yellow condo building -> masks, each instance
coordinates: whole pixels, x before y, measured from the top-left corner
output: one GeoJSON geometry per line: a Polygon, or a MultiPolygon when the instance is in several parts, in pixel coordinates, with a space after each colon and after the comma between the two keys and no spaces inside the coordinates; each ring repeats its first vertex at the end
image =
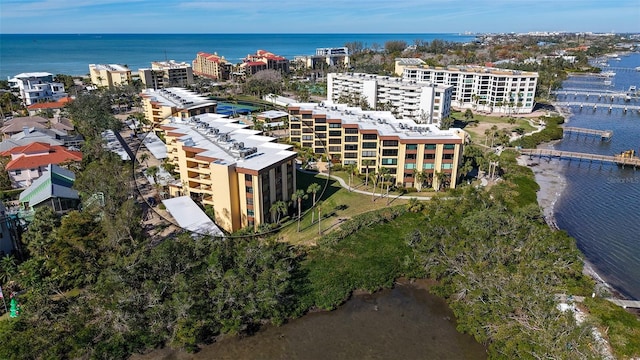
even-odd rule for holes
{"type": "Polygon", "coordinates": [[[131,70],[124,66],[116,64],[89,64],[89,73],[92,84],[93,84],[99,87],[107,87],[112,90],[114,87],[131,84],[132,79],[131,70]]]}
{"type": "Polygon", "coordinates": [[[345,166],[354,164],[360,173],[371,173],[385,167],[397,186],[422,188],[426,186],[436,189],[446,187],[455,188],[461,162],[463,149],[467,134],[461,129],[453,128],[446,130],[441,130],[433,124],[419,124],[410,119],[397,119],[389,111],[364,111],[360,108],[328,102],[324,103],[300,103],[288,105],[289,117],[290,140],[312,149],[317,154],[326,155],[333,163],[338,162],[345,166]]]}
{"type": "Polygon", "coordinates": [[[150,89],[146,89],[140,94],[142,101],[143,111],[146,119],[153,125],[157,125],[171,117],[178,116],[176,117],[186,118],[206,113],[216,113],[217,102],[188,90],[187,89],[175,87],[176,88],[163,88],[158,90],[150,89]]]}
{"type": "Polygon", "coordinates": [[[218,114],[203,114],[186,118],[172,117],[169,122],[160,127],[164,133],[169,161],[176,166],[176,170],[180,175],[180,184],[171,187],[171,196],[179,196],[188,195],[205,205],[213,205],[217,225],[229,232],[233,232],[246,227],[257,228],[260,224],[274,222],[275,215],[270,212],[272,205],[279,201],[289,202],[296,187],[295,160],[297,154],[290,145],[276,143],[276,138],[261,135],[261,132],[218,114]]]}

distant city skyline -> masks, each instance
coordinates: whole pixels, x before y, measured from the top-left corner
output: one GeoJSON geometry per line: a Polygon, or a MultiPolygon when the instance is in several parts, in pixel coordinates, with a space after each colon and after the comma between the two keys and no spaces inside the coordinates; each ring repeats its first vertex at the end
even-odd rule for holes
{"type": "Polygon", "coordinates": [[[579,32],[640,32],[640,0],[534,0],[405,0],[397,2],[386,0],[351,1],[339,0],[310,1],[306,0],[164,0],[160,1],[134,0],[0,0],[0,33],[226,33],[450,33],[551,32],[556,31],[579,32]]]}

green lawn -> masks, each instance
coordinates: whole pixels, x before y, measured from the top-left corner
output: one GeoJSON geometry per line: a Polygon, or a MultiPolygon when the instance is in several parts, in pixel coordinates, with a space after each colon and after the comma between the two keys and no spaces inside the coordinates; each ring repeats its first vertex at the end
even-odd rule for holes
{"type": "MultiPolygon", "coordinates": [[[[358,214],[387,207],[387,199],[376,196],[373,202],[371,195],[365,195],[349,191],[341,187],[337,181],[329,179],[323,176],[297,172],[297,188],[306,190],[311,183],[319,183],[323,189],[317,195],[321,205],[322,220],[320,226],[322,233],[335,230],[342,221],[358,214]]],[[[303,216],[300,223],[301,232],[297,232],[297,222],[293,221],[277,234],[280,239],[295,244],[314,244],[319,236],[319,229],[317,219],[317,209],[311,210],[312,204],[312,194],[308,194],[309,198],[303,202],[303,216]],[[316,221],[312,224],[312,218],[316,221]],[[315,216],[311,214],[315,211],[315,216]]],[[[406,204],[408,200],[395,199],[390,203],[394,205],[406,204]]],[[[297,214],[291,218],[296,218],[297,214]]]]}

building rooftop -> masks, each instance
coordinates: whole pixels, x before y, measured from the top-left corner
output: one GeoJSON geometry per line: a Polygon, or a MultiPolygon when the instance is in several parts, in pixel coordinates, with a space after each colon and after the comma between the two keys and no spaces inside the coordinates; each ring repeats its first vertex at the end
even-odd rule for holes
{"type": "Polygon", "coordinates": [[[162,202],[168,211],[176,221],[180,227],[192,232],[203,235],[209,235],[219,237],[224,237],[224,233],[220,229],[198,206],[189,196],[183,196],[162,200],[162,202]]]}
{"type": "Polygon", "coordinates": [[[311,110],[313,114],[326,114],[326,119],[340,119],[343,124],[356,124],[360,130],[376,130],[380,136],[396,136],[403,140],[418,139],[441,139],[458,140],[466,138],[466,134],[462,129],[456,128],[451,128],[447,130],[441,130],[434,124],[419,124],[410,119],[396,119],[390,111],[365,111],[358,107],[351,107],[345,104],[336,104],[329,101],[321,103],[303,103],[291,104],[290,107],[297,107],[301,110],[311,110]]]}
{"type": "Polygon", "coordinates": [[[538,76],[538,72],[532,72],[517,70],[505,69],[489,67],[482,66],[476,65],[450,65],[446,67],[437,67],[426,65],[424,65],[419,68],[439,70],[457,71],[471,73],[482,73],[500,75],[524,75],[534,77],[538,76]]]}
{"type": "Polygon", "coordinates": [[[417,58],[397,58],[394,60],[400,64],[400,65],[411,66],[416,66],[421,65],[426,63],[421,59],[417,58]]]}
{"type": "Polygon", "coordinates": [[[130,69],[125,66],[117,64],[90,64],[89,67],[92,68],[92,67],[96,69],[97,70],[104,70],[112,72],[126,72],[131,71],[130,69]]]}
{"type": "Polygon", "coordinates": [[[14,76],[15,79],[30,78],[37,78],[42,77],[53,76],[53,74],[46,72],[28,72],[24,73],[21,73],[14,76]]]}
{"type": "Polygon", "coordinates": [[[142,96],[150,97],[152,101],[157,102],[165,106],[176,107],[183,109],[187,109],[196,108],[207,105],[214,105],[216,102],[206,97],[197,94],[184,88],[176,87],[169,88],[165,88],[156,90],[152,89],[146,89],[142,92],[142,96]]]}
{"type": "Polygon", "coordinates": [[[363,73],[331,73],[331,75],[338,79],[342,78],[359,79],[363,81],[370,80],[376,80],[378,83],[387,87],[400,87],[408,89],[420,89],[426,87],[434,87],[442,89],[452,88],[453,86],[444,84],[424,83],[420,83],[410,79],[406,79],[399,77],[388,76],[363,73]]]}
{"type": "Polygon", "coordinates": [[[7,163],[6,170],[12,170],[31,169],[50,164],[59,164],[68,161],[82,161],[82,153],[78,151],[72,151],[67,149],[62,146],[55,146],[47,143],[35,142],[28,145],[16,147],[10,150],[0,153],[0,156],[11,156],[12,160],[7,163]]]}
{"type": "Polygon", "coordinates": [[[291,151],[292,145],[275,143],[275,138],[261,135],[260,131],[250,129],[248,125],[238,124],[236,119],[229,119],[216,114],[203,114],[188,119],[170,118],[170,123],[161,127],[178,138],[186,146],[203,150],[197,154],[197,158],[209,160],[213,163],[225,166],[234,165],[238,167],[250,170],[259,171],[281,161],[295,157],[298,153],[291,151]]]}
{"type": "Polygon", "coordinates": [[[186,62],[177,62],[174,60],[169,60],[167,61],[155,61],[151,63],[152,67],[150,67],[154,70],[174,69],[175,68],[184,68],[191,67],[191,64],[190,64],[186,62]]]}
{"type": "Polygon", "coordinates": [[[20,193],[19,200],[22,203],[28,203],[30,208],[35,206],[48,199],[52,198],[79,199],[78,191],[72,189],[75,179],[75,174],[71,171],[49,163],[46,172],[32,183],[27,189],[20,193]]]}
{"type": "Polygon", "coordinates": [[[283,111],[275,110],[268,110],[257,114],[257,117],[261,118],[270,119],[277,119],[286,116],[288,116],[288,113],[283,111]]]}

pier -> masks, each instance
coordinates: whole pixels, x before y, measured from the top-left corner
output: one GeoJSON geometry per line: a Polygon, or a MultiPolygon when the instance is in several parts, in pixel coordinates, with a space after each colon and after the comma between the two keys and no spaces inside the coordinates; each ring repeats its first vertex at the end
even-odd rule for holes
{"type": "Polygon", "coordinates": [[[635,169],[640,166],[640,158],[634,157],[629,157],[613,156],[574,152],[546,149],[520,149],[520,153],[524,155],[543,157],[551,159],[554,158],[572,160],[586,161],[590,162],[611,163],[623,166],[631,166],[635,169]]]}
{"type": "Polygon", "coordinates": [[[563,132],[569,134],[575,133],[576,134],[582,134],[586,135],[599,136],[602,141],[610,141],[613,135],[613,130],[598,130],[582,128],[572,127],[563,127],[563,132]]]}
{"type": "Polygon", "coordinates": [[[561,106],[575,106],[580,107],[580,109],[586,108],[591,110],[596,111],[600,109],[604,109],[610,111],[614,109],[621,109],[623,112],[632,111],[640,112],[640,105],[618,104],[600,104],[589,102],[582,102],[578,101],[576,102],[554,102],[554,105],[561,106]]]}

